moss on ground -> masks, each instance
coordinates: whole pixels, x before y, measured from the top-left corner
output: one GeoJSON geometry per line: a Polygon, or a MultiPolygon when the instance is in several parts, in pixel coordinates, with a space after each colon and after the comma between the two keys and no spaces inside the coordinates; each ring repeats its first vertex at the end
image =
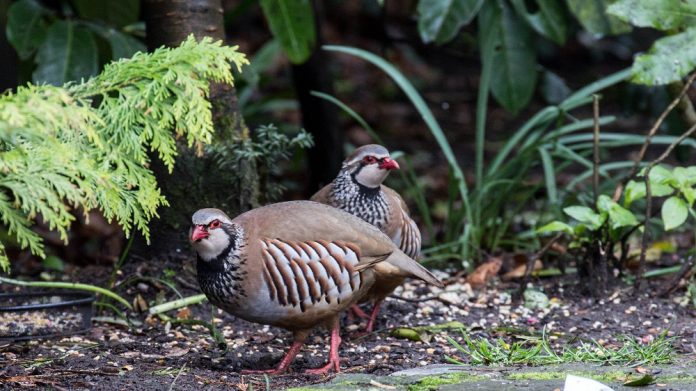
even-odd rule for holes
{"type": "Polygon", "coordinates": [[[450,374],[445,374],[433,376],[427,376],[408,386],[408,391],[429,391],[438,390],[440,385],[452,384],[456,384],[469,381],[484,380],[488,379],[486,376],[469,374],[467,373],[448,373],[450,374]]]}

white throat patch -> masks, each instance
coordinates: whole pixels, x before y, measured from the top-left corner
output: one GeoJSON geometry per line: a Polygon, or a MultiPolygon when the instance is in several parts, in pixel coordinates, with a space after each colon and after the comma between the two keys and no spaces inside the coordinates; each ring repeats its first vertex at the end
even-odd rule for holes
{"type": "Polygon", "coordinates": [[[362,167],[362,168],[355,177],[356,181],[362,185],[370,188],[374,188],[379,187],[388,175],[390,171],[385,169],[380,169],[377,164],[372,164],[362,167]]]}
{"type": "Polygon", "coordinates": [[[193,243],[192,245],[200,257],[205,261],[211,261],[221,254],[230,244],[230,236],[221,228],[209,229],[209,237],[193,243]]]}

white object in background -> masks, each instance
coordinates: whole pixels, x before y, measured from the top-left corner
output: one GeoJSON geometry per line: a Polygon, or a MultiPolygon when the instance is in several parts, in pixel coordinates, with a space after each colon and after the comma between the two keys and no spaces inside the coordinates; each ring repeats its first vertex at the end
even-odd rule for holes
{"type": "Polygon", "coordinates": [[[571,375],[567,375],[564,386],[563,391],[613,391],[611,388],[595,380],[587,378],[571,375]]]}

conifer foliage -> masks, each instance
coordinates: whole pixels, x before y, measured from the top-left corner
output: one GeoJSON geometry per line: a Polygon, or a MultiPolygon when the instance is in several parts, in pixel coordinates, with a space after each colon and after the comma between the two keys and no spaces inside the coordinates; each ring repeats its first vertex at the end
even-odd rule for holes
{"type": "Polygon", "coordinates": [[[191,36],[177,48],[161,48],[152,53],[137,53],[130,59],[124,59],[107,65],[101,74],[82,82],[59,87],[47,85],[30,85],[0,96],[0,221],[9,235],[0,237],[0,269],[9,270],[9,262],[3,241],[9,240],[39,256],[44,256],[42,239],[30,228],[39,218],[66,241],[74,210],[82,214],[97,207],[108,219],[117,221],[128,235],[134,228],[149,238],[147,222],[157,215],[157,207],[167,204],[149,167],[149,150],[158,156],[171,172],[177,152],[176,139],[185,140],[189,146],[206,144],[212,140],[213,128],[210,103],[207,99],[210,82],[234,83],[230,65],[240,68],[248,62],[245,55],[232,48],[206,38],[198,42],[191,36]]]}

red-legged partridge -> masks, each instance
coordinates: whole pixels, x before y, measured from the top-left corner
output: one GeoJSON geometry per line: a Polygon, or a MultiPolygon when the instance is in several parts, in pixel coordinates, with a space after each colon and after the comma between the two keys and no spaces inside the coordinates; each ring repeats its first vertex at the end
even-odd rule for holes
{"type": "Polygon", "coordinates": [[[311,201],[295,201],[274,204],[252,210],[231,219],[219,209],[202,209],[193,214],[190,240],[198,255],[197,268],[199,286],[213,304],[238,317],[250,321],[284,328],[293,332],[294,342],[276,369],[250,372],[281,373],[287,370],[312,329],[322,325],[332,328],[329,361],[324,367],[308,371],[310,373],[324,373],[332,369],[339,371],[338,347],[341,341],[338,326],[339,313],[361,299],[374,284],[375,269],[382,268],[404,277],[413,276],[439,286],[441,282],[429,272],[397,248],[388,237],[371,225],[341,210],[311,201]]]}
{"type": "MultiPolygon", "coordinates": [[[[396,191],[382,184],[392,169],[399,169],[398,163],[391,158],[387,149],[380,145],[372,144],[357,148],[343,163],[342,168],[335,180],[313,195],[311,200],[330,205],[348,212],[375,226],[388,236],[402,251],[415,260],[420,255],[421,235],[416,223],[410,218],[406,204],[396,191]]],[[[373,301],[374,305],[370,315],[365,315],[356,304],[352,309],[356,313],[369,319],[365,331],[372,332],[382,301],[404,281],[403,277],[385,268],[377,269],[377,282],[366,295],[363,301],[373,301]]]]}

